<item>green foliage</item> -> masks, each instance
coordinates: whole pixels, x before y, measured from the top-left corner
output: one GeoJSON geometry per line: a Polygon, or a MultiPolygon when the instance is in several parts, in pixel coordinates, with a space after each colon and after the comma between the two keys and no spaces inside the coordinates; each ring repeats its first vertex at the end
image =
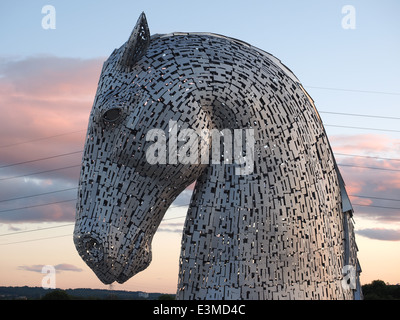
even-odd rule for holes
{"type": "Polygon", "coordinates": [[[58,289],[54,289],[56,290],[53,290],[44,295],[41,300],[72,300],[72,297],[66,293],[66,291],[58,289]]]}
{"type": "Polygon", "coordinates": [[[373,280],[370,284],[362,285],[362,289],[364,300],[400,300],[400,285],[390,285],[381,280],[373,280]]]}

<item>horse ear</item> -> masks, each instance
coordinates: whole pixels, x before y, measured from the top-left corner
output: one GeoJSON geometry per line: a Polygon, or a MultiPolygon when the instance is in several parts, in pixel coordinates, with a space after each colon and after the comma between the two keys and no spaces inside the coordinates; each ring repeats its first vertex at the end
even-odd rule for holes
{"type": "Polygon", "coordinates": [[[135,65],[135,64],[146,52],[150,43],[150,34],[145,14],[142,12],[128,40],[125,45],[124,51],[119,61],[121,67],[129,69],[135,65]]]}

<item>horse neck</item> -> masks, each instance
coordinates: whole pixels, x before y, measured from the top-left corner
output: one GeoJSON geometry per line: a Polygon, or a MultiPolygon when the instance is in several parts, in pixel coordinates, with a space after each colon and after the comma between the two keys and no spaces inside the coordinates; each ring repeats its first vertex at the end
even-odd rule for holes
{"type": "MultiPolygon", "coordinates": [[[[240,249],[250,235],[256,236],[260,227],[265,229],[267,223],[271,229],[276,223],[274,215],[269,215],[265,207],[276,200],[277,196],[290,191],[288,184],[288,167],[299,158],[307,158],[307,163],[314,163],[308,159],[314,157],[308,150],[314,141],[310,138],[314,133],[304,137],[291,135],[291,131],[297,129],[301,122],[313,122],[317,120],[313,106],[304,94],[300,86],[292,87],[293,92],[284,91],[278,92],[279,82],[291,81],[276,65],[270,65],[270,75],[262,65],[257,66],[260,72],[250,72],[246,66],[223,66],[211,65],[210,69],[216,70],[217,76],[208,75],[199,77],[192,76],[199,89],[192,92],[195,101],[199,101],[200,112],[207,114],[212,127],[219,130],[242,131],[244,142],[241,149],[253,152],[254,157],[251,170],[243,174],[238,174],[238,168],[244,165],[236,163],[209,165],[197,180],[184,228],[185,232],[183,243],[192,236],[203,237],[204,245],[210,248],[224,248],[225,259],[235,261],[241,253],[240,249]],[[249,136],[247,130],[253,131],[255,141],[251,149],[246,149],[249,136]],[[225,82],[221,82],[221,73],[230,70],[225,82]],[[291,101],[291,93],[301,97],[298,102],[291,101]],[[228,241],[230,249],[226,250],[228,241]],[[188,233],[194,231],[193,235],[188,233]],[[301,105],[302,109],[296,103],[301,105]]],[[[198,259],[210,260],[205,251],[203,256],[197,254],[198,259]]],[[[188,252],[182,247],[183,257],[188,252]]],[[[232,155],[235,161],[235,150],[232,150],[232,155]]],[[[286,193],[285,198],[294,197],[286,193]]]]}
{"type": "MultiPolygon", "coordinates": [[[[226,85],[229,89],[218,95],[208,107],[212,118],[217,110],[218,126],[234,124],[236,128],[253,128],[255,137],[254,154],[254,172],[247,175],[235,175],[235,164],[209,165],[198,179],[191,201],[183,232],[178,297],[183,299],[200,298],[256,298],[272,298],[274,286],[287,287],[296,282],[298,273],[309,283],[323,280],[332,283],[331,291],[324,293],[328,298],[341,295],[342,290],[336,280],[340,275],[342,259],[337,257],[343,250],[343,229],[340,199],[340,190],[331,150],[322,125],[312,103],[300,86],[293,82],[275,67],[271,66],[271,73],[256,73],[251,80],[246,82],[241,71],[232,74],[233,83],[226,85]],[[316,277],[301,268],[302,264],[319,265],[319,250],[326,250],[329,261],[316,277]],[[282,278],[280,274],[282,266],[288,267],[294,260],[297,264],[282,278]],[[235,83],[242,81],[246,84],[239,90],[235,83]],[[215,287],[209,283],[218,283],[215,287]]],[[[285,288],[300,295],[305,294],[302,290],[285,288]]]]}

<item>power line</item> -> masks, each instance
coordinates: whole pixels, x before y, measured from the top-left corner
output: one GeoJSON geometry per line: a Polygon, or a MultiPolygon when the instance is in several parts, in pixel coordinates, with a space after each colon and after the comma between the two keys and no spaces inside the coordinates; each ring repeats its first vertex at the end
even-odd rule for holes
{"type": "Polygon", "coordinates": [[[18,200],[35,197],[57,193],[73,190],[79,189],[76,187],[72,188],[70,188],[59,190],[57,190],[49,192],[41,193],[33,195],[24,196],[13,198],[0,200],[0,203],[3,202],[13,201],[18,200]]]}
{"type": "MultiPolygon", "coordinates": [[[[45,160],[60,157],[75,154],[83,152],[84,151],[75,151],[77,152],[66,153],[39,159],[26,161],[12,164],[3,166],[0,166],[0,169],[5,167],[14,166],[22,164],[28,163],[45,160]]],[[[0,181],[18,178],[33,175],[51,172],[75,167],[79,167],[81,165],[77,165],[73,166],[70,166],[43,171],[27,174],[9,177],[3,178],[0,179],[0,181]]],[[[334,152],[335,155],[347,156],[358,157],[376,159],[386,160],[393,161],[400,161],[400,159],[371,156],[348,154],[338,153],[334,152]]],[[[0,200],[0,202],[6,201],[10,201],[8,200],[0,200]]],[[[392,170],[390,169],[381,169],[383,170],[392,170]]],[[[381,168],[373,168],[375,169],[379,169],[381,168]]],[[[393,171],[397,171],[399,170],[395,170],[393,171]]],[[[9,199],[12,200],[14,199],[9,199]]]]}
{"type": "Polygon", "coordinates": [[[164,219],[161,221],[166,221],[179,219],[184,218],[187,216],[185,215],[186,216],[181,216],[165,219],[164,219]]]}
{"type": "MultiPolygon", "coordinates": [[[[0,169],[6,167],[12,166],[39,161],[55,158],[83,152],[83,150],[79,151],[51,156],[44,158],[16,163],[3,166],[0,167],[0,169]]],[[[335,155],[348,156],[358,157],[367,158],[377,159],[395,161],[400,161],[400,159],[371,156],[360,155],[350,154],[346,154],[334,152],[335,155]]],[[[6,178],[3,180],[14,178],[15,177],[8,177],[10,178],[6,178]]],[[[16,176],[15,178],[21,177],[23,176],[16,176]]],[[[0,181],[2,180],[4,179],[0,179],[0,181]]],[[[32,173],[35,174],[37,173],[32,173]]],[[[2,201],[1,199],[0,202],[2,201]]]]}
{"type": "MultiPolygon", "coordinates": [[[[76,187],[72,188],[62,189],[49,192],[41,193],[37,194],[18,197],[0,200],[0,203],[5,202],[25,199],[35,197],[52,194],[79,189],[76,187]]],[[[341,164],[337,164],[340,166],[355,167],[376,170],[396,171],[400,171],[400,170],[374,167],[362,166],[357,165],[341,164]]],[[[19,210],[43,206],[60,203],[59,201],[56,202],[46,203],[38,205],[28,206],[18,208],[14,208],[1,211],[0,212],[16,211],[19,210]]],[[[400,200],[368,196],[360,195],[351,195],[355,197],[372,198],[376,199],[385,200],[400,201],[400,200]]],[[[77,199],[72,199],[60,201],[63,202],[75,201],[77,199]]],[[[177,207],[181,207],[179,206],[174,206],[170,209],[177,207]]],[[[392,160],[400,160],[400,159],[389,159],[392,160]]],[[[355,155],[347,155],[350,156],[357,156],[355,155]]],[[[185,206],[187,205],[182,205],[185,206]]]]}
{"type": "Polygon", "coordinates": [[[70,132],[49,136],[33,139],[24,141],[11,144],[5,145],[0,146],[0,148],[12,147],[13,146],[34,142],[45,140],[57,137],[68,135],[81,132],[86,131],[86,129],[82,130],[81,130],[70,132]]]}
{"type": "Polygon", "coordinates": [[[338,153],[334,152],[335,155],[344,156],[358,157],[365,158],[377,159],[381,160],[396,161],[400,161],[400,159],[394,158],[387,158],[383,157],[369,156],[362,155],[348,154],[338,153]]]}
{"type": "Polygon", "coordinates": [[[400,201],[400,199],[386,198],[376,197],[372,196],[358,195],[350,195],[349,193],[349,196],[360,198],[375,199],[379,200],[394,201],[400,201]]]}
{"type": "Polygon", "coordinates": [[[345,128],[353,129],[370,130],[376,131],[389,132],[395,132],[399,133],[400,131],[400,130],[382,129],[378,128],[360,127],[350,126],[334,125],[328,124],[324,124],[324,126],[332,127],[345,128]]]}
{"type": "MultiPolygon", "coordinates": [[[[13,176],[11,177],[1,178],[0,181],[10,180],[12,179],[24,177],[34,175],[51,172],[58,171],[66,169],[81,167],[81,163],[80,165],[76,165],[64,167],[48,170],[37,172],[21,175],[13,176]]],[[[400,171],[400,170],[395,169],[391,169],[374,167],[360,166],[343,164],[339,164],[337,165],[352,167],[356,167],[372,169],[378,170],[397,171],[395,172],[400,171]]]]}
{"type": "Polygon", "coordinates": [[[59,168],[48,170],[38,172],[27,174],[15,176],[3,178],[0,179],[0,181],[10,180],[12,179],[24,177],[34,175],[45,173],[46,173],[68,169],[72,168],[81,167],[81,165],[72,165],[74,166],[70,166],[59,168]]]}
{"type": "MultiPolygon", "coordinates": [[[[47,240],[51,239],[64,237],[68,236],[72,236],[71,234],[67,234],[67,235],[56,236],[43,238],[35,239],[31,239],[20,241],[0,244],[1,245],[5,245],[23,243],[36,241],[43,240],[47,240]]],[[[39,231],[70,226],[75,225],[72,223],[70,224],[66,224],[66,225],[50,227],[32,230],[29,230],[7,234],[0,235],[1,236],[11,235],[30,232],[39,231]]],[[[377,208],[389,209],[396,210],[400,210],[400,208],[395,207],[379,206],[371,205],[355,204],[351,204],[354,206],[370,207],[377,208]]],[[[187,216],[185,215],[185,216],[174,217],[172,218],[164,219],[161,221],[166,221],[179,219],[184,218],[187,216]]],[[[182,205],[171,207],[174,208],[179,207],[183,207],[188,205],[190,204],[185,204],[187,205],[182,205]]],[[[385,198],[370,197],[370,198],[383,199],[385,198]]],[[[393,200],[396,201],[400,201],[400,200],[393,200]]]]}
{"type": "Polygon", "coordinates": [[[400,169],[396,169],[382,168],[377,167],[361,166],[357,165],[343,164],[338,163],[338,166],[352,167],[361,168],[376,170],[381,170],[388,171],[399,172],[400,170],[400,169]]]}
{"type": "MultiPolygon", "coordinates": [[[[54,158],[66,156],[74,154],[82,153],[84,151],[82,150],[79,151],[71,152],[70,153],[60,154],[43,158],[16,163],[11,164],[2,166],[0,166],[0,170],[2,168],[19,165],[22,164],[30,163],[54,158]]],[[[378,159],[387,160],[400,161],[400,159],[388,158],[371,156],[359,155],[349,154],[337,153],[335,152],[336,155],[349,156],[378,159]]]]}
{"type": "MultiPolygon", "coordinates": [[[[23,207],[8,209],[0,211],[0,213],[28,209],[33,208],[50,205],[68,202],[76,201],[78,199],[74,199],[64,200],[53,202],[36,205],[27,206],[23,207]]],[[[393,201],[400,201],[400,199],[387,198],[377,197],[365,195],[357,195],[349,194],[349,196],[351,196],[359,198],[363,198],[380,200],[393,201]]],[[[69,190],[78,189],[76,188],[70,188],[68,189],[67,189],[56,191],[45,193],[43,193],[44,195],[69,190]]],[[[21,197],[12,199],[2,200],[3,201],[4,201],[27,198],[35,196],[42,195],[40,194],[36,195],[24,197],[21,197]]],[[[179,205],[175,206],[175,205],[172,206],[168,209],[171,209],[188,206],[190,204],[186,204],[184,205],[179,205]]]]}
{"type": "MultiPolygon", "coordinates": [[[[18,208],[9,209],[0,211],[0,213],[1,213],[20,210],[33,208],[50,205],[64,203],[68,202],[77,201],[77,199],[72,199],[68,200],[58,201],[54,202],[37,205],[28,206],[24,207],[18,208]]],[[[43,230],[47,229],[58,228],[58,226],[54,227],[50,227],[41,229],[37,229],[12,233],[6,234],[0,234],[0,236],[7,235],[11,235],[15,234],[28,232],[35,231],[43,230]]],[[[185,207],[189,205],[190,204],[186,204],[182,205],[175,205],[168,208],[168,210],[176,208],[185,207]]],[[[165,220],[176,219],[176,216],[175,218],[165,219],[163,219],[163,221],[165,220]]]]}
{"type": "MultiPolygon", "coordinates": [[[[20,241],[0,244],[1,245],[6,245],[22,243],[31,242],[42,240],[47,240],[64,237],[71,236],[73,236],[71,234],[67,234],[67,235],[56,236],[43,238],[35,239],[31,239],[20,241]]],[[[400,208],[395,207],[379,206],[371,205],[355,204],[351,204],[354,206],[370,207],[377,208],[389,209],[396,210],[400,210],[400,208]]],[[[14,233],[13,234],[31,232],[32,231],[38,231],[48,229],[53,229],[58,227],[56,226],[57,227],[51,227],[34,230],[23,231],[14,233]]],[[[172,218],[164,219],[161,221],[166,221],[179,219],[184,218],[187,216],[185,215],[186,216],[181,216],[172,218]]],[[[59,227],[63,227],[72,225],[74,224],[67,224],[69,225],[58,226],[59,227]]],[[[12,234],[8,234],[8,235],[12,235],[12,234]]],[[[187,205],[182,205],[185,206],[187,205]]]]}
{"type": "Polygon", "coordinates": [[[65,156],[81,153],[84,151],[82,150],[73,152],[68,153],[60,154],[43,158],[32,160],[25,161],[11,164],[0,166],[0,169],[13,166],[35,162],[51,159],[52,159],[65,156]]]}
{"type": "Polygon", "coordinates": [[[0,238],[2,236],[7,236],[19,234],[40,231],[52,229],[65,227],[74,225],[74,223],[70,223],[72,224],[67,224],[58,226],[48,227],[36,229],[28,230],[21,231],[15,232],[4,234],[0,234],[0,238]]]}
{"type": "MultiPolygon", "coordinates": [[[[72,199],[64,200],[53,202],[36,205],[27,206],[16,208],[1,210],[0,213],[22,210],[27,209],[39,207],[51,205],[55,204],[64,203],[68,202],[77,201],[77,198],[72,199]]],[[[189,204],[184,204],[186,205],[175,205],[170,207],[169,209],[179,208],[180,207],[184,207],[188,205],[189,204]]],[[[77,188],[72,188],[75,189],[77,188]]],[[[23,198],[22,196],[21,198],[23,198]]]]}
{"type": "Polygon", "coordinates": [[[351,92],[364,93],[378,94],[393,95],[400,95],[400,93],[394,92],[386,92],[378,91],[364,90],[350,89],[340,88],[322,87],[312,86],[304,85],[304,87],[316,89],[326,90],[341,91],[351,92]]]}
{"type": "Polygon", "coordinates": [[[379,206],[373,205],[357,204],[351,204],[354,206],[370,207],[375,208],[390,209],[396,210],[400,210],[400,207],[395,207],[379,206]]]}
{"type": "MultiPolygon", "coordinates": [[[[0,244],[1,245],[5,245],[22,243],[31,242],[42,240],[47,240],[64,237],[71,236],[72,236],[72,234],[68,234],[66,235],[56,236],[43,238],[33,239],[24,240],[15,242],[12,242],[0,244]]],[[[14,233],[13,234],[22,233],[24,233],[34,231],[38,231],[48,229],[53,229],[58,227],[56,227],[48,227],[50,228],[45,228],[34,230],[23,231],[14,233]]],[[[180,216],[178,217],[163,219],[162,221],[176,220],[177,219],[185,218],[187,216],[180,216]]],[[[59,226],[59,227],[63,227],[68,226],[68,225],[62,225],[64,226],[59,226]]],[[[69,225],[73,225],[74,224],[69,224],[69,225]]],[[[12,235],[12,234],[8,234],[8,235],[12,235]]]]}
{"type": "Polygon", "coordinates": [[[376,118],[387,119],[396,120],[400,120],[400,118],[398,117],[386,116],[370,115],[364,114],[346,113],[339,112],[321,111],[317,111],[320,113],[330,114],[341,115],[351,116],[364,117],[376,118]]]}
{"type": "Polygon", "coordinates": [[[4,243],[0,244],[1,245],[6,245],[22,243],[31,242],[42,240],[48,240],[58,238],[64,237],[71,236],[71,234],[67,234],[67,235],[56,236],[43,238],[36,239],[32,239],[20,241],[8,243],[4,243]]]}
{"type": "Polygon", "coordinates": [[[33,208],[45,206],[56,204],[64,203],[69,202],[75,201],[78,199],[68,199],[70,200],[65,200],[48,203],[36,205],[27,206],[23,207],[15,208],[11,209],[1,210],[0,213],[3,213],[8,212],[21,210],[33,208]]]}
{"type": "MultiPolygon", "coordinates": [[[[6,145],[0,146],[0,148],[3,148],[34,142],[54,138],[86,131],[88,129],[84,129],[75,131],[54,135],[33,139],[6,145]]],[[[400,120],[399,117],[388,116],[372,115],[367,114],[349,113],[327,111],[321,110],[323,111],[317,111],[320,113],[333,114],[350,116],[367,117],[376,118],[389,119],[400,120]]],[[[320,89],[339,90],[344,91],[365,92],[372,93],[389,94],[400,95],[400,93],[380,92],[373,91],[353,90],[347,89],[331,88],[315,87],[309,86],[307,87],[320,89]]],[[[375,129],[378,130],[384,130],[382,129],[375,129]]],[[[334,126],[333,124],[328,126],[334,126]]],[[[351,128],[357,128],[356,126],[351,128]]],[[[369,128],[373,130],[373,128],[369,128]]],[[[37,160],[32,160],[35,161],[37,160]]]]}

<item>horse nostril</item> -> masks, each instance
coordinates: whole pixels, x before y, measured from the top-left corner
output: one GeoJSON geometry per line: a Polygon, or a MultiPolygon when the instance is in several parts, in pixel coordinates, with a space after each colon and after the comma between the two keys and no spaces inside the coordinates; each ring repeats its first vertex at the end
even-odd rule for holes
{"type": "Polygon", "coordinates": [[[102,245],[99,241],[95,239],[90,236],[84,236],[80,238],[79,244],[80,250],[85,261],[98,262],[102,260],[103,260],[104,254],[103,246],[102,245]]]}
{"type": "Polygon", "coordinates": [[[95,239],[91,239],[87,241],[86,240],[85,247],[87,251],[96,251],[98,246],[99,246],[97,241],[95,239]]]}

